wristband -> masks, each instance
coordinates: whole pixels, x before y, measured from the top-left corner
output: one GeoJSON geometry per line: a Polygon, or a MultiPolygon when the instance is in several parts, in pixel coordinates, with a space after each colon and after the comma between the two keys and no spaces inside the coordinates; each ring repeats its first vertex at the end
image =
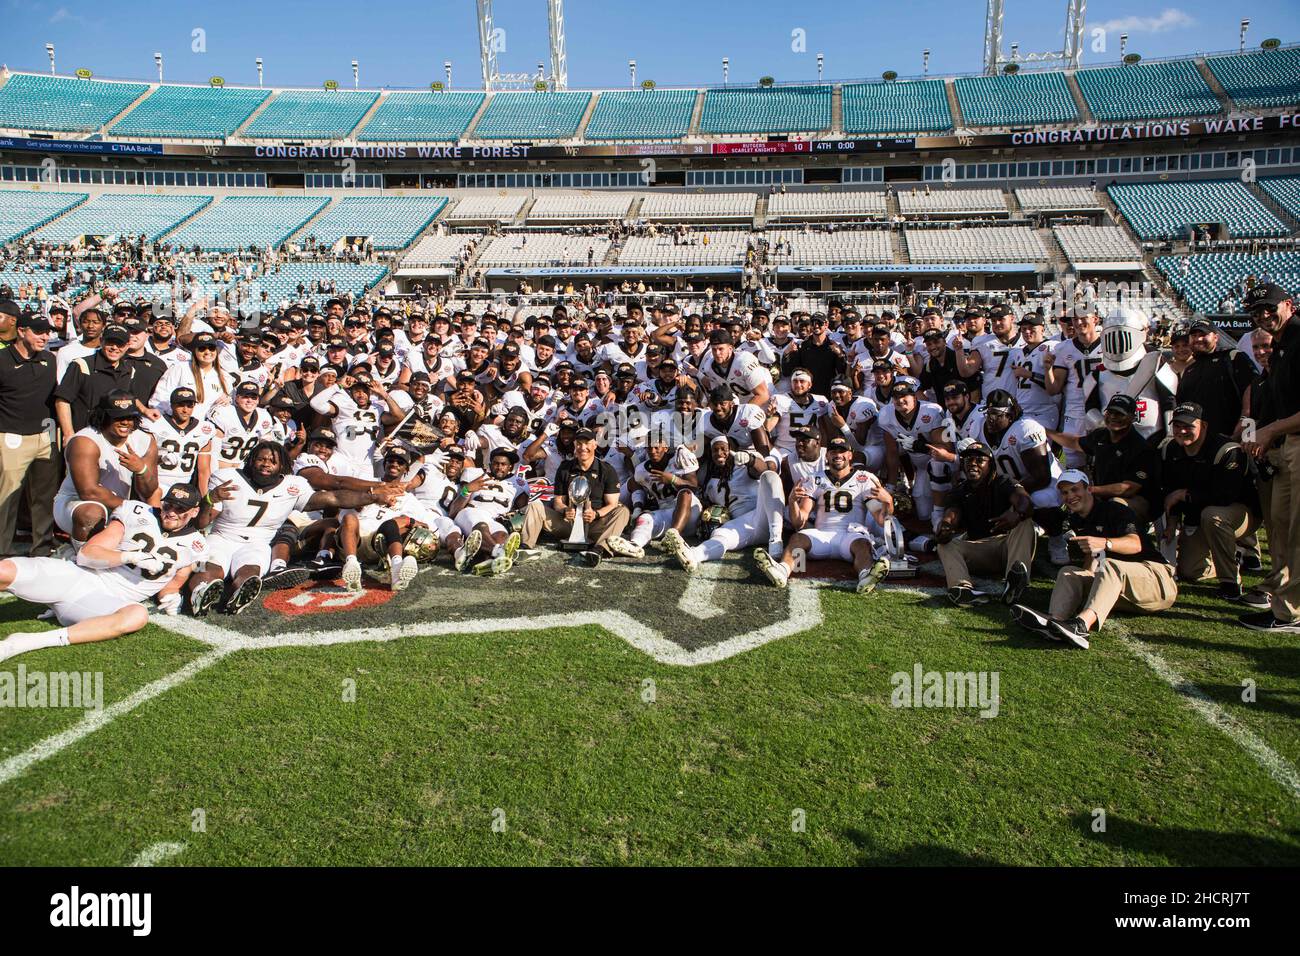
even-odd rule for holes
{"type": "Polygon", "coordinates": [[[210,507],[215,503],[212,501],[210,492],[207,492],[200,501],[207,503],[210,507]]]}

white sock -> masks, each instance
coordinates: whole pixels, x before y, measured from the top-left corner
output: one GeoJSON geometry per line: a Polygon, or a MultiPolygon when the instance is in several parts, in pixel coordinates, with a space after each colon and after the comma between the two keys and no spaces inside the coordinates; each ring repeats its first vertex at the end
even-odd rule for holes
{"type": "Polygon", "coordinates": [[[0,642],[0,661],[9,659],[14,656],[36,650],[68,645],[68,633],[66,628],[59,628],[51,631],[36,633],[15,632],[0,642]]]}
{"type": "Polygon", "coordinates": [[[711,538],[691,550],[694,556],[701,561],[720,561],[726,553],[726,546],[721,541],[711,538]]]}
{"type": "Polygon", "coordinates": [[[287,562],[282,559],[272,559],[270,566],[269,571],[274,572],[282,570],[287,566],[287,562]]]}
{"type": "Polygon", "coordinates": [[[494,558],[499,557],[504,553],[504,548],[502,544],[499,544],[494,546],[491,552],[491,557],[494,558]]]}
{"type": "Polygon", "coordinates": [[[390,576],[393,581],[397,581],[404,558],[400,555],[390,557],[390,576]]]}

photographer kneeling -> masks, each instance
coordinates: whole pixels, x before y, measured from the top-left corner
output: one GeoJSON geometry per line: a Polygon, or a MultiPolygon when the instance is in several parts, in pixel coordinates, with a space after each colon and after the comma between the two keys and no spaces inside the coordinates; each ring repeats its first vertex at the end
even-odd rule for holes
{"type": "Polygon", "coordinates": [[[1027,628],[1055,640],[1063,640],[1079,648],[1089,648],[1088,632],[1100,629],[1117,603],[1122,609],[1152,612],[1170,608],[1178,597],[1174,570],[1156,547],[1131,508],[1113,500],[1093,496],[1087,474],[1071,468],[1058,478],[1057,485],[1068,513],[1067,522],[1074,535],[1070,542],[1072,564],[1061,569],[1052,592],[1048,616],[1021,605],[1014,605],[1011,612],[1018,622],[1027,628]]]}

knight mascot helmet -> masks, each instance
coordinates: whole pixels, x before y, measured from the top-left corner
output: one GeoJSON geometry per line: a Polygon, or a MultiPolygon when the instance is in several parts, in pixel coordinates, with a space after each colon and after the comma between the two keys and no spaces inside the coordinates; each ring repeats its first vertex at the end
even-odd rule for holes
{"type": "Polygon", "coordinates": [[[1103,363],[1108,370],[1117,373],[1127,373],[1136,368],[1147,354],[1145,346],[1150,322],[1145,313],[1131,307],[1120,307],[1109,313],[1103,321],[1102,332],[1103,363]]]}

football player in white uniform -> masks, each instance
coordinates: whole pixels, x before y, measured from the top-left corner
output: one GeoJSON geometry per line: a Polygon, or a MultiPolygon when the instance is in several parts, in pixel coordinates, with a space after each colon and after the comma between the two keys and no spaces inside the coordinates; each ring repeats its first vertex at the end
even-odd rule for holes
{"type": "Polygon", "coordinates": [[[792,370],[789,393],[774,395],[769,407],[776,418],[776,424],[772,434],[772,442],[781,458],[795,455],[797,442],[791,432],[804,429],[819,429],[821,418],[827,413],[830,403],[826,397],[812,393],[812,375],[806,368],[792,370]]]}
{"type": "Polygon", "coordinates": [[[380,440],[381,418],[387,411],[394,424],[402,419],[405,413],[388,392],[364,373],[354,377],[346,376],[341,383],[313,396],[310,403],[313,410],[331,418],[330,425],[336,436],[337,453],[370,468],[370,475],[374,474],[373,451],[380,440]]]}
{"type": "Polygon", "coordinates": [[[1012,363],[1012,356],[1023,344],[1017,330],[1014,315],[1007,306],[993,306],[989,310],[991,334],[979,337],[969,343],[965,336],[954,340],[953,348],[956,353],[958,373],[964,378],[969,378],[982,369],[981,394],[986,396],[995,389],[1009,389],[1015,386],[1012,363]]]}
{"type": "Polygon", "coordinates": [[[1054,363],[1050,356],[1051,348],[1044,340],[1044,319],[1038,313],[1028,313],[1019,321],[1022,344],[1012,357],[1012,372],[1015,382],[1015,389],[1010,389],[1027,416],[1037,421],[1047,429],[1054,429],[1060,421],[1061,398],[1047,391],[1047,376],[1054,363]]]}
{"type": "Polygon", "coordinates": [[[663,435],[652,434],[645,456],[637,462],[632,479],[629,483],[634,512],[633,529],[629,537],[633,544],[642,549],[651,541],[661,538],[670,527],[677,527],[689,534],[694,532],[702,508],[695,494],[682,494],[682,489],[691,487],[699,467],[698,459],[687,446],[678,446],[674,452],[663,435]]]}
{"type": "Polygon", "coordinates": [[[462,486],[451,512],[453,520],[464,536],[464,541],[454,555],[455,567],[462,572],[472,569],[473,573],[488,576],[501,575],[511,568],[522,538],[510,519],[527,506],[531,492],[530,484],[517,472],[518,456],[514,451],[499,447],[490,455],[486,472],[475,469],[462,474],[462,486]],[[484,548],[490,550],[488,559],[474,564],[484,548]]]}
{"type": "Polygon", "coordinates": [[[842,436],[866,462],[868,469],[875,473],[883,467],[884,453],[883,435],[876,424],[880,408],[874,398],[865,396],[855,396],[852,385],[845,379],[835,379],[830,388],[830,403],[823,421],[826,438],[842,436]]]}
{"type": "Polygon", "coordinates": [[[936,525],[942,509],[935,509],[936,497],[933,480],[943,476],[931,474],[931,467],[935,462],[930,450],[931,446],[951,450],[945,431],[945,414],[937,404],[918,400],[915,380],[905,377],[895,381],[890,390],[891,403],[881,409],[878,422],[884,434],[886,481],[890,488],[896,488],[905,476],[901,454],[906,455],[913,469],[912,499],[917,517],[936,525]]]}
{"type": "Polygon", "coordinates": [[[44,648],[109,640],[140,630],[148,621],[143,601],[155,596],[159,607],[169,614],[179,614],[182,587],[194,563],[203,559],[205,544],[203,536],[192,526],[199,509],[199,492],[193,485],[177,484],[170,489],[158,514],[142,501],[126,500],[116,508],[106,526],[83,545],[75,563],[60,559],[16,557],[0,561],[0,588],[26,601],[48,605],[61,627],[38,633],[16,632],[0,642],[0,662],[21,653],[44,648]]]}
{"type": "Polygon", "coordinates": [[[977,439],[991,448],[997,470],[1020,485],[1030,496],[1034,509],[1035,520],[1049,532],[1049,551],[1052,562],[1060,567],[1068,562],[1067,542],[1062,534],[1064,517],[1056,480],[1062,472],[1060,465],[1053,453],[1046,431],[1042,425],[1026,416],[1010,392],[1000,389],[988,394],[983,410],[984,422],[977,439]]]}
{"type": "MultiPolygon", "coordinates": [[[[1049,395],[1064,395],[1062,432],[1077,435],[1086,434],[1089,429],[1085,420],[1085,386],[1092,381],[1094,371],[1102,362],[1101,337],[1097,328],[1097,315],[1090,310],[1081,312],[1072,317],[1073,336],[1056,345],[1045,357],[1047,367],[1046,390],[1049,395]]],[[[1086,467],[1086,455],[1079,450],[1067,449],[1064,454],[1067,467],[1080,469],[1086,467]]]]}
{"type": "Polygon", "coordinates": [[[367,491],[314,491],[306,479],[288,475],[287,453],[279,443],[264,441],[255,445],[241,468],[216,471],[210,480],[208,492],[201,501],[198,524],[209,529],[206,567],[193,577],[189,595],[194,615],[203,616],[226,596],[225,580],[229,574],[231,586],[224,610],[236,615],[256,599],[262,589],[261,577],[270,567],[272,541],[293,510],[305,512],[330,508],[360,508],[373,503],[389,503],[397,499],[392,491],[382,487],[367,491]],[[221,506],[217,513],[212,510],[218,502],[221,506]]]}
{"type": "Polygon", "coordinates": [[[737,398],[731,386],[724,383],[713,387],[709,394],[709,411],[705,412],[701,421],[701,434],[706,443],[721,435],[728,438],[741,450],[752,450],[762,456],[768,455],[772,450],[769,436],[766,429],[767,417],[765,410],[754,404],[737,404],[737,398]]]}
{"type": "Polygon", "coordinates": [[[67,474],[53,501],[53,514],[56,525],[71,536],[73,547],[78,548],[106,523],[111,513],[130,497],[146,501],[155,500],[158,478],[157,466],[158,448],[151,435],[137,427],[141,414],[133,397],[124,390],[113,390],[103,397],[91,416],[92,423],[69,438],[64,449],[67,474]]]}
{"type": "Polygon", "coordinates": [[[218,468],[238,468],[246,460],[249,450],[261,441],[271,439],[274,424],[269,412],[259,406],[261,391],[256,382],[244,381],[235,388],[233,404],[219,407],[211,412],[208,420],[220,430],[218,468]]]}
{"type": "Polygon", "coordinates": [[[784,512],[780,482],[773,463],[754,452],[742,450],[733,451],[725,434],[712,439],[709,450],[710,458],[700,471],[696,481],[704,510],[700,523],[702,532],[708,532],[708,538],[696,547],[688,546],[677,528],[668,528],[662,540],[663,546],[688,573],[696,570],[702,561],[720,561],[726,552],[765,542],[770,553],[781,552],[784,512]]]}
{"type": "Polygon", "coordinates": [[[893,510],[893,497],[867,469],[853,463],[853,449],[844,438],[835,438],[827,445],[825,470],[796,483],[789,500],[790,525],[794,532],[778,560],[760,548],[753,555],[761,573],[777,587],[786,587],[799,555],[814,559],[836,558],[852,563],[858,575],[857,594],[871,593],[887,574],[889,563],[874,538],[883,535],[883,522],[891,518],[893,510]],[[811,528],[806,527],[810,515],[814,520],[811,528]]]}
{"type": "Polygon", "coordinates": [[[771,395],[771,375],[752,353],[736,353],[731,333],[720,329],[711,333],[709,353],[700,364],[698,380],[705,391],[710,393],[717,385],[729,384],[745,402],[766,408],[771,395]]]}
{"type": "MultiPolygon", "coordinates": [[[[341,577],[348,591],[362,591],[361,558],[378,562],[387,559],[390,587],[394,591],[405,590],[418,572],[418,554],[407,553],[405,545],[407,537],[416,528],[433,530],[436,524],[446,528],[451,522],[434,514],[410,492],[405,492],[390,504],[370,504],[357,511],[348,511],[341,516],[338,538],[344,561],[341,577]]],[[[385,452],[382,477],[387,483],[402,484],[412,463],[412,456],[403,448],[394,445],[385,452]]],[[[424,538],[421,553],[429,561],[437,552],[439,540],[436,534],[424,538]]]]}
{"type": "Polygon", "coordinates": [[[153,435],[158,447],[158,480],[159,488],[164,497],[173,484],[188,483],[205,488],[212,469],[213,443],[219,432],[210,421],[194,419],[196,396],[192,389],[181,387],[172,391],[170,398],[171,411],[152,421],[142,421],[141,428],[153,435]]]}

